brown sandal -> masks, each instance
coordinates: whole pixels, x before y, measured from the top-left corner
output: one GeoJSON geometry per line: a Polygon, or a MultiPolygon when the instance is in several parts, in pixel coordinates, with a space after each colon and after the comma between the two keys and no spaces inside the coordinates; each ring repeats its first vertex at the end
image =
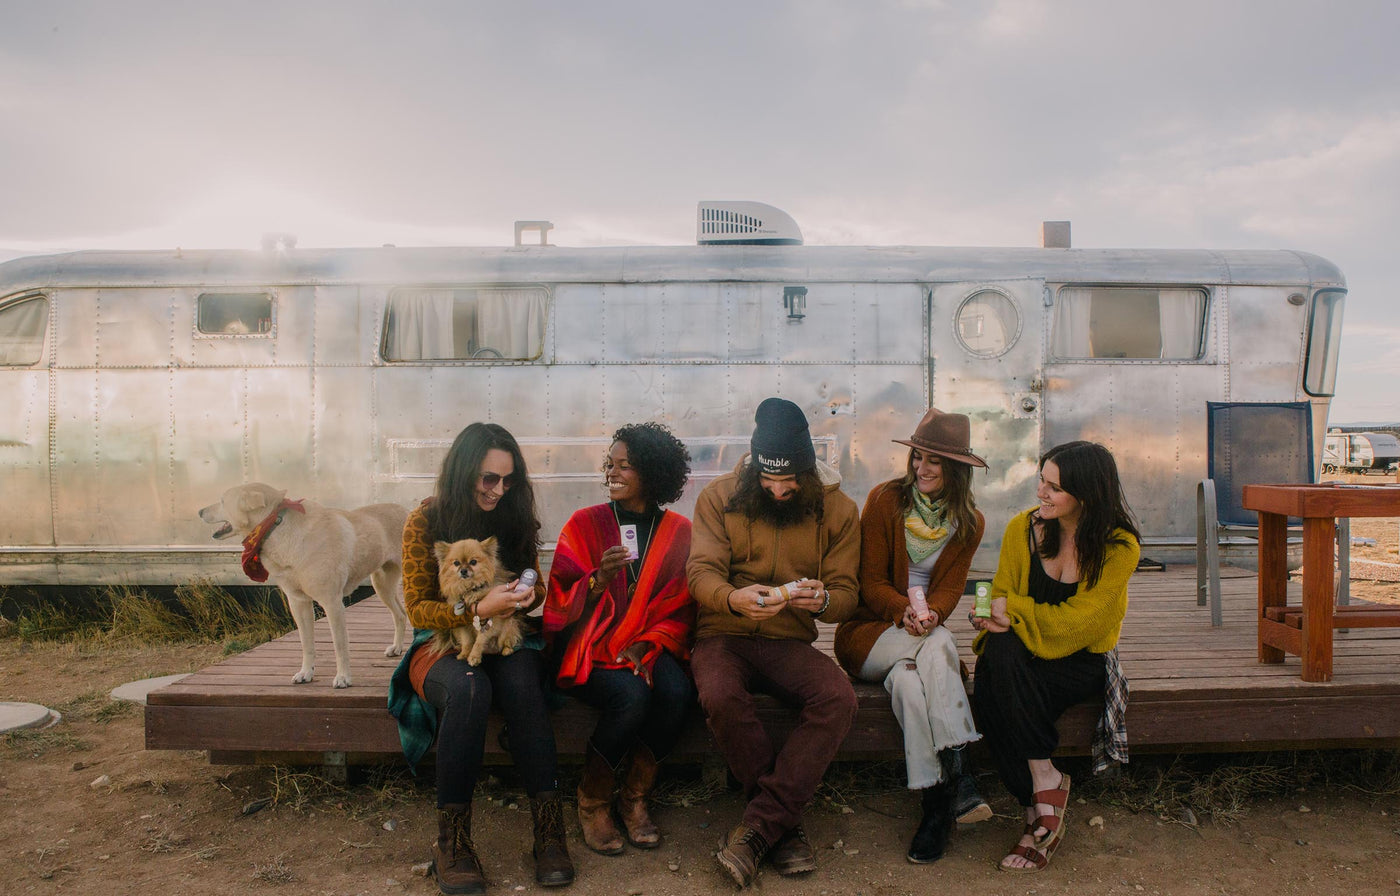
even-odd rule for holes
{"type": "Polygon", "coordinates": [[[1033,795],[1034,803],[1052,807],[1052,814],[1038,816],[1034,822],[1027,822],[1021,836],[1030,836],[1034,842],[1030,845],[1017,843],[1007,855],[1026,859],[1032,865],[1021,867],[1012,867],[998,862],[999,870],[1009,873],[1036,873],[1046,868],[1063,839],[1065,831],[1063,821],[1070,791],[1071,778],[1062,772],[1062,780],[1056,788],[1037,792],[1033,795]],[[1046,832],[1038,835],[1038,831],[1046,832]]]}
{"type": "Polygon", "coordinates": [[[1061,783],[1054,789],[1039,791],[1033,795],[1034,803],[1052,806],[1052,814],[1039,816],[1029,827],[1033,828],[1031,832],[1036,842],[1036,847],[1043,850],[1052,843],[1057,844],[1063,838],[1064,832],[1063,822],[1071,788],[1071,780],[1068,774],[1062,773],[1061,783]],[[1036,836],[1035,830],[1045,830],[1047,834],[1036,836]]]}
{"type": "MultiPolygon", "coordinates": [[[[1060,843],[1059,839],[1047,838],[1038,846],[1026,845],[1018,842],[1010,851],[1008,856],[1017,856],[1031,862],[1031,865],[1017,867],[1004,864],[1004,858],[998,865],[999,870],[1007,873],[1020,874],[1038,873],[1047,867],[1060,843]]],[[[1032,826],[1027,824],[1027,833],[1033,834],[1032,826]]]]}

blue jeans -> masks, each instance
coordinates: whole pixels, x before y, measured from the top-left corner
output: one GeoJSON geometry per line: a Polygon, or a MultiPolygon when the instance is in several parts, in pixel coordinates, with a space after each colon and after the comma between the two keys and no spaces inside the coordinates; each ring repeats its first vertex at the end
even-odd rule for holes
{"type": "Polygon", "coordinates": [[[637,742],[646,746],[657,760],[664,759],[675,746],[695,698],[694,686],[680,664],[671,654],[663,652],[654,664],[651,687],[630,669],[608,669],[594,666],[586,683],[563,691],[595,707],[601,714],[590,742],[613,768],[617,768],[637,742]]]}

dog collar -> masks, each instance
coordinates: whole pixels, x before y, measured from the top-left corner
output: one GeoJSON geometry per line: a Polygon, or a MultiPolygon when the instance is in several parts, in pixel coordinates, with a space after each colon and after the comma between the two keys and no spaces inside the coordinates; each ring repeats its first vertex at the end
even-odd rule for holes
{"type": "Polygon", "coordinates": [[[243,548],[241,559],[242,569],[252,581],[260,583],[267,581],[269,574],[260,558],[261,547],[268,536],[282,521],[288,509],[304,513],[303,499],[292,501],[284,498],[270,514],[255,526],[242,542],[243,548]]]}

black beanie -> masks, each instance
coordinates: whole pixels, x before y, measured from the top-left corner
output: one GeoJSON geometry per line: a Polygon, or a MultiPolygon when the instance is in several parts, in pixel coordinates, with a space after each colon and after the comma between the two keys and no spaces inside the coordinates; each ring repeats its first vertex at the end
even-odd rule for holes
{"type": "Polygon", "coordinates": [[[761,472],[776,475],[793,475],[815,468],[816,458],[806,417],[798,406],[785,399],[770,396],[760,404],[755,415],[756,426],[751,441],[751,458],[761,472]]]}

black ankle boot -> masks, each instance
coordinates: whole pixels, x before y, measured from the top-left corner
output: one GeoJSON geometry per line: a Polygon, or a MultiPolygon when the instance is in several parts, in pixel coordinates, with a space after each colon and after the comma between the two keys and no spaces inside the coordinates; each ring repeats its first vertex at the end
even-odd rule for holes
{"type": "Polygon", "coordinates": [[[980,793],[976,784],[974,767],[964,745],[945,751],[949,761],[945,763],[945,770],[956,786],[954,816],[957,824],[970,824],[989,820],[993,815],[992,810],[980,793]]]}
{"type": "Polygon", "coordinates": [[[921,791],[922,817],[917,830],[911,841],[906,860],[912,863],[922,864],[935,862],[944,855],[954,821],[954,805],[955,785],[946,778],[937,784],[921,791]]]}

